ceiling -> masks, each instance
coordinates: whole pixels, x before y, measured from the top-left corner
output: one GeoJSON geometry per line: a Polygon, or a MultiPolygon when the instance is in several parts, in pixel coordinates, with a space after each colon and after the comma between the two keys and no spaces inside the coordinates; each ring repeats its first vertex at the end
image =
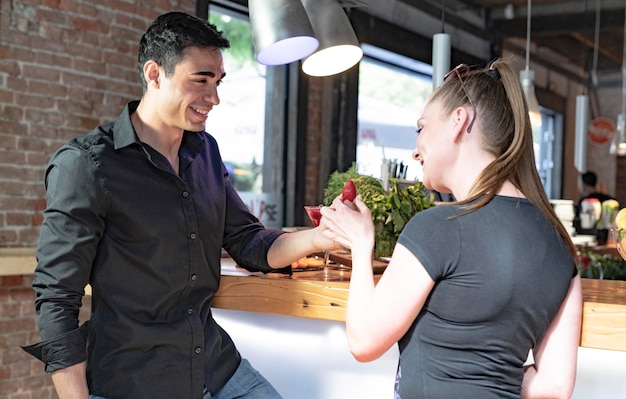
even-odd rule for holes
{"type": "MultiPolygon", "coordinates": [[[[624,56],[625,16],[626,0],[531,0],[530,56],[530,61],[560,73],[569,78],[585,84],[604,85],[622,85],[622,67],[624,56]],[[598,33],[596,42],[596,28],[598,33]]],[[[528,11],[528,0],[338,0],[345,8],[358,10],[355,15],[368,14],[429,38],[441,27],[447,33],[452,30],[458,39],[457,48],[464,52],[466,59],[475,58],[487,61],[507,51],[526,58],[528,11]],[[482,47],[475,46],[478,41],[482,47]]],[[[245,6],[248,0],[230,0],[245,6]]],[[[198,0],[202,2],[212,1],[218,3],[225,2],[214,0],[198,0]]],[[[424,42],[412,45],[425,46],[424,42]]]]}
{"type": "MultiPolygon", "coordinates": [[[[583,81],[600,76],[621,73],[624,50],[624,34],[625,0],[532,0],[531,8],[530,53],[532,60],[549,68],[565,70],[572,74],[580,75],[583,81]],[[596,28],[598,33],[596,42],[596,28]]],[[[526,47],[528,4],[526,0],[397,0],[397,1],[437,18],[445,20],[446,25],[457,27],[490,43],[496,56],[504,47],[525,57],[526,47]]],[[[366,3],[377,0],[365,0],[366,3]]]]}

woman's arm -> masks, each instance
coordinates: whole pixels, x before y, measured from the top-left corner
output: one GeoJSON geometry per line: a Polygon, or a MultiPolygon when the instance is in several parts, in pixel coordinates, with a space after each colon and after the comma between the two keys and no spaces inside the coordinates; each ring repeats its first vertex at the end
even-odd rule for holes
{"type": "Polygon", "coordinates": [[[534,357],[534,365],[526,367],[522,388],[522,398],[526,399],[541,398],[570,398],[574,388],[577,366],[577,355],[580,339],[582,312],[582,293],[580,277],[578,275],[572,279],[568,293],[559,311],[550,325],[545,335],[533,351],[534,357]]]}
{"type": "Polygon", "coordinates": [[[401,245],[396,246],[391,260],[379,282],[375,285],[372,269],[372,252],[374,245],[374,229],[371,212],[358,196],[353,204],[345,204],[338,200],[333,201],[333,209],[325,208],[321,211],[324,216],[322,220],[329,228],[323,233],[352,250],[352,266],[346,318],[347,333],[350,349],[355,358],[360,361],[371,361],[381,356],[405,334],[421,310],[426,299],[435,284],[418,259],[407,249],[401,245]]]}
{"type": "Polygon", "coordinates": [[[405,247],[399,244],[395,248],[392,258],[379,282],[374,287],[371,263],[371,254],[368,258],[362,251],[357,256],[353,250],[353,262],[347,309],[346,322],[349,345],[351,352],[356,359],[363,362],[375,360],[381,356],[396,343],[408,330],[418,315],[434,285],[434,281],[430,277],[418,259],[405,247]],[[358,258],[359,264],[355,266],[355,258],[358,258]]]}

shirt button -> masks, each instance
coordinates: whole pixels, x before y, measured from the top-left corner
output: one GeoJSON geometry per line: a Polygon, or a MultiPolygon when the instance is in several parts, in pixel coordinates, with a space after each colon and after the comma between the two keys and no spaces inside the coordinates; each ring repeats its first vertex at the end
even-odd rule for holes
{"type": "Polygon", "coordinates": [[[194,351],[196,354],[200,354],[202,350],[201,349],[200,347],[196,347],[194,351]]]}
{"type": "Polygon", "coordinates": [[[197,237],[196,233],[191,233],[190,235],[190,239],[195,240],[197,237]]]}
{"type": "Polygon", "coordinates": [[[185,198],[189,197],[189,192],[187,191],[183,191],[182,194],[183,197],[185,198]]]}
{"type": "Polygon", "coordinates": [[[187,314],[190,315],[194,314],[193,313],[193,309],[191,308],[190,308],[187,310],[187,314]]]}
{"type": "Polygon", "coordinates": [[[194,281],[197,279],[197,275],[196,274],[192,274],[191,276],[191,280],[194,281]]]}

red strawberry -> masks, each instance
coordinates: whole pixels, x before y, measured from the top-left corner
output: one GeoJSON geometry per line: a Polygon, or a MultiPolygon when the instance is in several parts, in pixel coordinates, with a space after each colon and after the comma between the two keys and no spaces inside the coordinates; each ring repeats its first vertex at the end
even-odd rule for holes
{"type": "Polygon", "coordinates": [[[354,183],[351,179],[348,179],[345,184],[342,193],[342,201],[354,201],[357,195],[356,187],[354,183]]]}

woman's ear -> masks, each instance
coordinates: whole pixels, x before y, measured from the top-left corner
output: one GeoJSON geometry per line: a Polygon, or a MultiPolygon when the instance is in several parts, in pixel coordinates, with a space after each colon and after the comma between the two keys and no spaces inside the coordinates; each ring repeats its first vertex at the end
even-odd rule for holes
{"type": "Polygon", "coordinates": [[[452,134],[455,142],[464,136],[462,135],[467,132],[467,127],[470,123],[471,117],[466,107],[461,106],[456,108],[453,113],[454,120],[452,134]]]}

